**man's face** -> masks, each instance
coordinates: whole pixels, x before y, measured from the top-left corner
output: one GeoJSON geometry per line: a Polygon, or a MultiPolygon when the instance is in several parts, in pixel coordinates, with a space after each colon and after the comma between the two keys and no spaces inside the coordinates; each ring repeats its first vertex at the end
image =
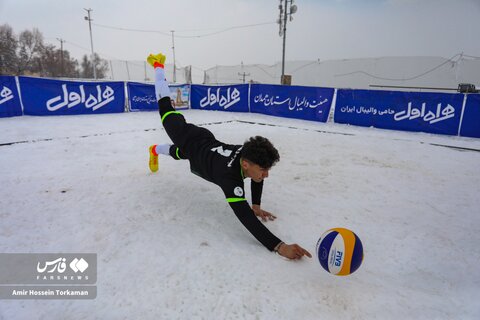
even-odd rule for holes
{"type": "Polygon", "coordinates": [[[263,168],[258,165],[251,162],[247,160],[242,160],[242,165],[245,175],[253,180],[258,183],[262,181],[269,176],[269,172],[270,168],[269,169],[263,168]]]}

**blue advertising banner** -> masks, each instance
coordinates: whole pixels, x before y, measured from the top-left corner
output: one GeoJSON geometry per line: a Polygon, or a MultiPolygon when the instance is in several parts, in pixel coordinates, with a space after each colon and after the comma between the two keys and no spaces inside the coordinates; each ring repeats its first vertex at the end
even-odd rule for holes
{"type": "Polygon", "coordinates": [[[252,84],[250,94],[250,108],[251,112],[283,117],[317,121],[323,122],[327,121],[333,98],[334,92],[334,88],[323,88],[296,86],[268,85],[252,84]]]}
{"type": "Polygon", "coordinates": [[[228,111],[239,112],[249,112],[248,103],[248,84],[241,84],[243,85],[220,86],[191,85],[191,108],[194,109],[228,111]]]}
{"type": "Polygon", "coordinates": [[[15,77],[11,76],[0,76],[0,117],[5,117],[22,116],[22,110],[20,101],[20,97],[18,92],[16,84],[15,77]]]}
{"type": "Polygon", "coordinates": [[[480,138],[480,94],[468,94],[462,122],[460,132],[461,136],[471,137],[475,137],[480,138]]]}
{"type": "Polygon", "coordinates": [[[386,91],[364,90],[338,89],[337,95],[334,119],[335,123],[346,123],[360,126],[409,131],[419,131],[440,134],[457,135],[463,103],[464,94],[456,94],[386,91]]]}
{"type": "Polygon", "coordinates": [[[157,100],[155,96],[155,90],[154,85],[130,82],[127,82],[127,86],[129,101],[130,111],[158,110],[158,105],[157,100]]]}
{"type": "Polygon", "coordinates": [[[66,115],[83,114],[106,113],[119,113],[124,111],[125,99],[124,85],[123,82],[80,82],[55,80],[24,77],[19,77],[20,85],[22,93],[22,99],[24,107],[24,114],[29,115],[66,115]]]}
{"type": "MultiPolygon", "coordinates": [[[[158,110],[158,104],[155,95],[155,87],[151,84],[128,82],[127,85],[129,100],[130,111],[158,110]]],[[[190,87],[187,83],[183,85],[168,85],[171,93],[172,105],[179,110],[189,108],[189,101],[190,87]]]]}

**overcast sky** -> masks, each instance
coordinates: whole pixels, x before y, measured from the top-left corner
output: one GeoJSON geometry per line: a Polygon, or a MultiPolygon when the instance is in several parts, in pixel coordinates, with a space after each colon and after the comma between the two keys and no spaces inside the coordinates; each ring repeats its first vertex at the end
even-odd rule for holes
{"type": "MultiPolygon", "coordinates": [[[[272,64],[282,60],[282,39],[278,35],[279,28],[277,24],[279,0],[155,0],[133,0],[129,1],[111,0],[94,1],[80,0],[0,0],[0,24],[8,23],[17,34],[26,29],[38,28],[43,34],[46,42],[60,47],[59,37],[67,40],[63,47],[78,59],[90,51],[90,40],[85,8],[92,8],[94,50],[107,60],[143,60],[148,53],[166,52],[168,61],[172,61],[172,42],[170,30],[175,30],[175,50],[177,64],[181,66],[192,65],[197,68],[206,69],[216,65],[228,65],[261,63],[272,64]],[[131,29],[159,31],[155,32],[137,32],[112,29],[103,26],[131,29]],[[240,28],[209,35],[229,28],[256,24],[262,25],[240,28]]],[[[298,11],[287,25],[286,60],[323,60],[391,56],[441,56],[447,58],[461,52],[474,56],[480,56],[480,0],[297,0],[298,11]]]]}

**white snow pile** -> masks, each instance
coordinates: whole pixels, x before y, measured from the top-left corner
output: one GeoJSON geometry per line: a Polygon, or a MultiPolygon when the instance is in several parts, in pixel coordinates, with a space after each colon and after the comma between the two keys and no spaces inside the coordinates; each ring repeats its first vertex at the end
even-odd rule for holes
{"type": "Polygon", "coordinates": [[[478,268],[480,257],[480,140],[465,138],[382,130],[270,117],[261,115],[188,110],[183,112],[189,122],[205,125],[223,142],[241,144],[252,135],[265,135],[280,150],[281,160],[271,171],[264,187],[262,207],[278,216],[276,221],[266,223],[270,230],[287,243],[298,243],[314,254],[316,242],[323,232],[334,227],[344,227],[355,231],[363,242],[365,257],[360,269],[348,277],[332,276],[322,269],[316,257],[290,262],[267,250],[244,229],[227,204],[220,189],[190,173],[188,162],[160,157],[160,168],[156,174],[149,173],[147,147],[152,144],[169,142],[156,112],[50,117],[23,117],[0,119],[0,253],[96,253],[98,257],[97,299],[91,300],[0,300],[0,319],[400,319],[480,319],[480,275],[478,268]]]}

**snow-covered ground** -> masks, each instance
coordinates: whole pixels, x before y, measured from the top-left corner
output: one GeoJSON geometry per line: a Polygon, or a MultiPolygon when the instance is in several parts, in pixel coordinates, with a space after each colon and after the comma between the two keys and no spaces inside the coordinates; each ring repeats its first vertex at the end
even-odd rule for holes
{"type": "Polygon", "coordinates": [[[293,262],[269,252],[244,229],[228,206],[220,189],[190,173],[188,163],[161,157],[159,173],[151,174],[148,169],[147,146],[168,141],[156,112],[85,116],[23,117],[0,119],[0,144],[22,142],[0,146],[0,253],[51,252],[98,253],[98,294],[96,300],[0,300],[0,319],[441,319],[479,319],[480,262],[480,151],[450,148],[443,145],[480,150],[480,140],[427,134],[390,131],[271,117],[260,115],[188,110],[183,112],[191,123],[204,124],[222,141],[239,144],[252,135],[268,136],[280,151],[281,161],[271,171],[265,183],[262,206],[279,217],[276,221],[267,223],[269,229],[286,242],[297,242],[313,254],[318,237],[330,227],[344,227],[354,230],[363,241],[365,256],[363,264],[352,276],[340,277],[327,274],[315,258],[293,262]],[[247,122],[277,124],[269,126],[247,122]]]}

